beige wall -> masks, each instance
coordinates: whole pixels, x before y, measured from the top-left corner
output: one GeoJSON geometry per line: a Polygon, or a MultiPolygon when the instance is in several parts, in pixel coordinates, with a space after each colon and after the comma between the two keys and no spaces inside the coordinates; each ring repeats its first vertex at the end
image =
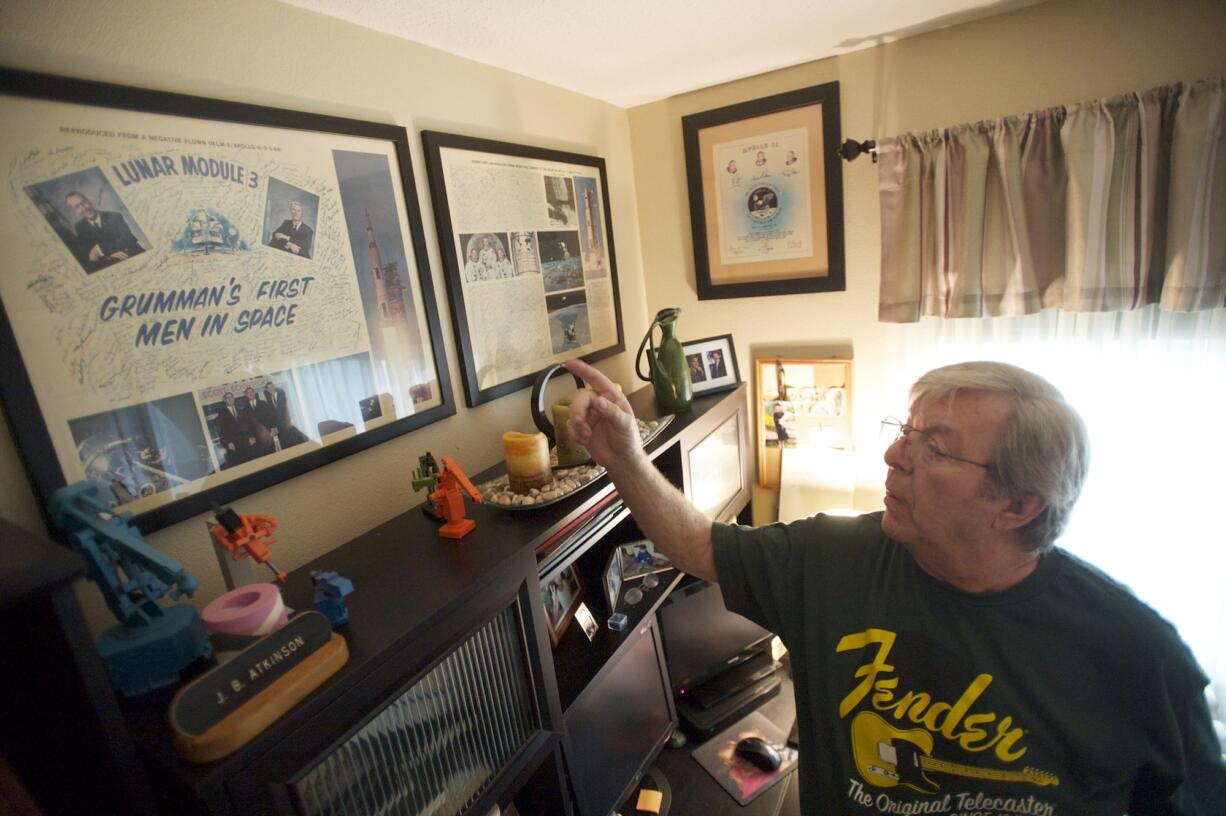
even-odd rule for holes
{"type": "Polygon", "coordinates": [[[878,460],[877,423],[882,416],[905,409],[905,388],[914,373],[898,371],[894,356],[897,331],[876,321],[879,274],[879,217],[875,166],[865,157],[843,165],[847,287],[846,292],[698,302],[696,294],[681,124],[684,115],[826,82],[839,81],[843,138],[865,139],[941,127],[1226,73],[1226,6],[1219,0],[1073,0],[1056,2],[678,96],[629,110],[648,310],[680,305],[680,336],[691,339],[732,332],[743,378],[752,382],[754,357],[853,355],[855,362],[855,434],[861,453],[858,460],[856,507],[879,509],[884,469],[878,460]]]}
{"type": "MultiPolygon", "coordinates": [[[[636,341],[647,328],[626,111],[590,98],[269,0],[230,0],[172,4],[153,0],[102,3],[7,0],[0,5],[0,65],[406,126],[450,370],[459,414],[237,501],[238,510],[273,515],[280,522],[274,559],[283,570],[293,568],[421,502],[423,495],[413,491],[409,479],[421,453],[451,454],[472,474],[499,460],[503,430],[532,430],[526,390],[468,411],[465,407],[418,131],[426,128],[558,148],[605,157],[627,342],[636,341]]],[[[224,590],[201,516],[155,533],[148,540],[196,574],[206,601],[224,590]]],[[[43,527],[6,421],[0,436],[0,515],[34,531],[43,527]]],[[[629,353],[600,364],[614,378],[630,383],[629,353]]],[[[83,593],[95,622],[108,620],[92,589],[83,593]]]]}

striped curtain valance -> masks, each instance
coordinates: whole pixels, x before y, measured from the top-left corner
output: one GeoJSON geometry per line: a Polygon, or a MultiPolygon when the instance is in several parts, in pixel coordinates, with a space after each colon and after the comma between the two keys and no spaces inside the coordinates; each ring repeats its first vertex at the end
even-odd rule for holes
{"type": "Polygon", "coordinates": [[[969,317],[1028,314],[1049,308],[1080,312],[1125,311],[1156,303],[1167,311],[1193,311],[1226,307],[1226,81],[1226,77],[1190,83],[1179,83],[1116,97],[944,129],[878,140],[882,249],[879,319],[884,322],[915,322],[922,316],[969,317]]]}

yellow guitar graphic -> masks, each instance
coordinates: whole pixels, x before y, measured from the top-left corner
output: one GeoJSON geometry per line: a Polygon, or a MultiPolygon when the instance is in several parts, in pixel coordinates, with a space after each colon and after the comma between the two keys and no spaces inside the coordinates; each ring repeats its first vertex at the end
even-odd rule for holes
{"type": "Polygon", "coordinates": [[[1019,771],[988,769],[938,760],[932,757],[933,737],[928,731],[921,729],[900,730],[892,727],[879,715],[870,711],[860,711],[852,721],[851,736],[853,755],[858,771],[866,782],[878,787],[891,787],[901,784],[923,793],[936,793],[941,789],[924,771],[935,771],[964,776],[1003,781],[1026,781],[1038,786],[1059,785],[1059,778],[1053,774],[1029,768],[1019,771]]]}

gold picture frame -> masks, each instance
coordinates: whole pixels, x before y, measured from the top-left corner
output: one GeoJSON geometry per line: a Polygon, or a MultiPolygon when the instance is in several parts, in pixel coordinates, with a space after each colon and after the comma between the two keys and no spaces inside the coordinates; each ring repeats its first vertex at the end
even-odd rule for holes
{"type": "Polygon", "coordinates": [[[852,381],[852,362],[846,359],[780,358],[757,358],[755,366],[758,484],[767,489],[779,489],[783,449],[807,445],[847,448],[851,443],[852,381]]]}

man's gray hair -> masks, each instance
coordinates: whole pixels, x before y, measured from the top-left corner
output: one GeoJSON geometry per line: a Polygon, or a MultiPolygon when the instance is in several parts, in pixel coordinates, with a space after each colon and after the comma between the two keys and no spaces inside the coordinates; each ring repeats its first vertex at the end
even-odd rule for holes
{"type": "Polygon", "coordinates": [[[1005,394],[1013,400],[1013,411],[992,450],[984,493],[991,499],[1013,498],[1028,494],[1036,495],[1046,503],[1045,509],[1021,530],[1034,551],[1047,552],[1064,530],[1085,480],[1089,462],[1088,436],[1083,421],[1058,390],[1043,378],[1024,369],[1000,362],[978,361],[955,364],[935,369],[922,376],[911,388],[910,396],[912,404],[922,398],[953,398],[959,391],[979,391],[1005,394]]]}

